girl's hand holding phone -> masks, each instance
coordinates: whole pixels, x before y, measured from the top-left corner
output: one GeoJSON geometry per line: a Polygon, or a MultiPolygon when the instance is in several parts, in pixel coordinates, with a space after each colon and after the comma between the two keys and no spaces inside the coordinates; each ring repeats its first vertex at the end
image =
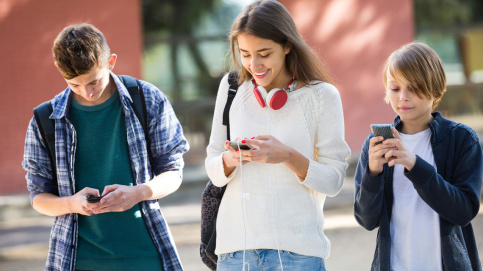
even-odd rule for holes
{"type": "MultiPolygon", "coordinates": [[[[229,140],[225,141],[224,148],[228,151],[223,154],[223,160],[225,168],[231,169],[230,172],[236,167],[238,167],[245,164],[249,162],[247,158],[246,152],[248,152],[251,150],[246,150],[242,149],[238,150],[234,149],[230,144],[229,140]],[[241,159],[242,159],[240,164],[240,153],[241,155],[241,159]]],[[[240,144],[246,144],[242,142],[244,140],[239,139],[240,144]]],[[[235,141],[230,141],[233,142],[235,141]]]]}
{"type": "Polygon", "coordinates": [[[309,160],[292,148],[284,144],[276,138],[270,135],[259,135],[250,139],[243,139],[240,143],[253,147],[249,150],[245,150],[241,149],[237,151],[230,147],[229,140],[225,144],[225,148],[229,151],[224,153],[223,159],[224,157],[225,175],[228,176],[232,172],[234,168],[227,168],[231,160],[236,166],[240,166],[240,154],[242,158],[242,165],[249,162],[253,162],[275,164],[283,163],[286,166],[291,170],[303,181],[306,177],[309,164],[309,160]]]}
{"type": "Polygon", "coordinates": [[[242,165],[243,165],[251,161],[263,163],[281,163],[285,162],[289,159],[291,148],[290,148],[271,135],[261,135],[248,139],[239,140],[239,144],[247,145],[252,148],[248,150],[241,148],[236,150],[230,145],[230,141],[225,141],[225,149],[228,150],[223,157],[226,166],[240,166],[240,153],[241,155],[242,165]]]}
{"type": "Polygon", "coordinates": [[[245,140],[245,144],[257,146],[259,148],[253,148],[249,151],[244,152],[248,161],[252,161],[262,163],[270,163],[274,164],[286,162],[290,157],[292,149],[278,140],[274,137],[270,135],[259,135],[253,138],[245,140]]]}

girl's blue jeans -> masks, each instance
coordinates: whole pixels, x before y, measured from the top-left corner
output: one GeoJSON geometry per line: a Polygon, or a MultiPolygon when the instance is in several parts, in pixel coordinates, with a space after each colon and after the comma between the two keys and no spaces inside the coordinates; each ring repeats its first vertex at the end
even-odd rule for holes
{"type": "MultiPolygon", "coordinates": [[[[223,254],[218,256],[217,271],[254,271],[258,270],[269,271],[282,270],[277,250],[269,249],[258,249],[254,250],[245,250],[245,269],[243,269],[243,251],[239,251],[232,253],[223,254]]],[[[322,271],[326,271],[324,259],[318,257],[302,255],[287,251],[280,250],[280,256],[284,270],[291,271],[305,270],[322,271]]]]}

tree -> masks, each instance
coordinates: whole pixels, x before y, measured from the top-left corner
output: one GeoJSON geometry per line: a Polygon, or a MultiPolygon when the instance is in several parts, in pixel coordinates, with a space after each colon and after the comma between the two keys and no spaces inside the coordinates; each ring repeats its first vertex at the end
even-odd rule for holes
{"type": "Polygon", "coordinates": [[[213,87],[214,81],[205,62],[198,49],[197,43],[201,40],[195,37],[194,32],[202,17],[208,13],[212,12],[221,1],[217,0],[143,0],[143,18],[145,42],[145,48],[148,48],[160,41],[168,43],[171,49],[170,58],[171,67],[174,83],[174,88],[173,97],[174,101],[180,100],[181,80],[178,64],[178,52],[181,44],[186,44],[189,51],[199,71],[198,82],[202,89],[208,89],[213,87]]]}
{"type": "Polygon", "coordinates": [[[474,24],[483,22],[483,5],[480,0],[414,0],[414,6],[416,25],[420,28],[450,28],[459,27],[465,25],[474,24]]]}

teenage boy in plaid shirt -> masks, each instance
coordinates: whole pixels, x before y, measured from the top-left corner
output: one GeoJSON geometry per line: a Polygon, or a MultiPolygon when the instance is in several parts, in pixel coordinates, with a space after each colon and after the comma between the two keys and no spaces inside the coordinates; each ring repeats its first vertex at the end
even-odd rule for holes
{"type": "Polygon", "coordinates": [[[23,167],[27,172],[26,177],[32,205],[40,213],[56,217],[51,234],[49,252],[45,270],[183,270],[167,224],[163,217],[157,200],[177,190],[181,183],[183,163],[182,156],[189,148],[181,127],[168,100],[160,90],[148,82],[140,81],[145,98],[147,115],[147,133],[151,141],[152,165],[149,160],[144,131],[130,104],[131,98],[125,86],[112,71],[118,57],[111,53],[103,34],[89,23],[65,27],[55,40],[53,48],[54,63],[69,86],[51,101],[53,112],[50,117],[55,123],[56,169],[59,196],[55,195],[51,165],[35,119],[31,120],[27,131],[23,167]],[[103,196],[99,203],[87,203],[88,196],[103,196]]]}

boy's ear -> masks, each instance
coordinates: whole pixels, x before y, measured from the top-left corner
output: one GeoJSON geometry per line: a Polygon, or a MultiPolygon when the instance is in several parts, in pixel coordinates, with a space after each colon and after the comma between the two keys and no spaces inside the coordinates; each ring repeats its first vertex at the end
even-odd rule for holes
{"type": "Polygon", "coordinates": [[[114,67],[116,63],[117,57],[117,55],[115,54],[111,54],[109,59],[108,62],[109,66],[109,70],[113,70],[114,67]]]}
{"type": "Polygon", "coordinates": [[[384,100],[386,104],[390,104],[390,102],[389,98],[387,94],[387,90],[385,90],[385,93],[384,100]]]}

